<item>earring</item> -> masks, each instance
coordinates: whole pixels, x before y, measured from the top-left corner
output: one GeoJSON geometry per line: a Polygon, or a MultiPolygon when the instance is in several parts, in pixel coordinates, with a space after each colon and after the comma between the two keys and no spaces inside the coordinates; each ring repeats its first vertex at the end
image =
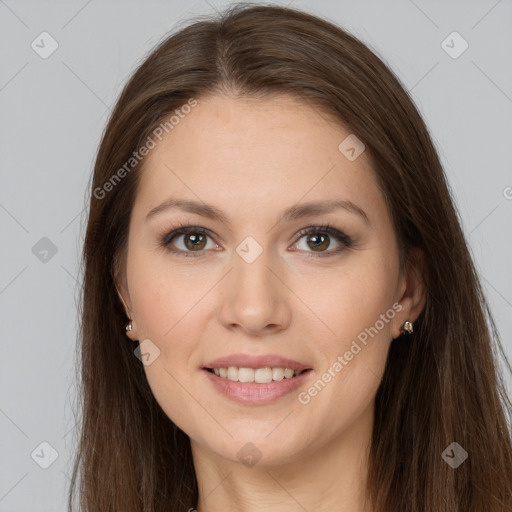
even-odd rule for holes
{"type": "Polygon", "coordinates": [[[130,321],[126,326],[125,328],[126,332],[131,331],[132,329],[132,322],[130,321]]]}
{"type": "Polygon", "coordinates": [[[406,321],[401,329],[401,333],[404,334],[406,333],[410,335],[411,334],[413,333],[413,323],[409,321],[406,321]]]}

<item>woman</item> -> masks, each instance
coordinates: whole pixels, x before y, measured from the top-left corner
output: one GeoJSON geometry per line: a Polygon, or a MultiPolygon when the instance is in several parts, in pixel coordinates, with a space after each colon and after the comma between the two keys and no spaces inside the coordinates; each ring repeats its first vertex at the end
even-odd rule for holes
{"type": "Polygon", "coordinates": [[[512,452],[509,420],[511,408],[494,353],[500,341],[464,237],[443,170],[425,125],[408,94],[387,66],[360,41],[325,20],[285,7],[239,5],[229,9],[217,19],[196,21],[163,41],[144,61],[125,86],[105,131],[95,165],[85,246],[82,333],[82,429],[70,496],[78,483],[82,510],[114,511],[317,510],[392,512],[512,511],[512,452]]]}

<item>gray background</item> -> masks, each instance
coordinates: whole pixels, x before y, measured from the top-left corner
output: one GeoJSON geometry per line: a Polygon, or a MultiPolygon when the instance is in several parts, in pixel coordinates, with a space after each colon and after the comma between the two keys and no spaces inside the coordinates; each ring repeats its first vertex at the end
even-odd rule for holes
{"type": "MultiPolygon", "coordinates": [[[[152,47],[180,22],[192,15],[211,13],[227,4],[218,2],[152,1],[71,1],[61,2],[0,0],[1,67],[0,72],[0,173],[0,224],[1,232],[0,309],[3,356],[0,361],[0,511],[65,511],[74,435],[75,357],[80,250],[83,238],[86,192],[98,143],[109,112],[129,74],[152,47]],[[56,51],[44,60],[30,45],[45,30],[59,43],[56,51]],[[48,442],[59,456],[46,470],[40,466],[51,462],[51,451],[48,442]]],[[[433,135],[462,217],[463,225],[508,354],[512,358],[512,276],[509,269],[511,259],[512,167],[510,154],[512,126],[512,4],[511,0],[449,1],[404,0],[388,1],[332,1],[296,2],[292,5],[335,21],[362,39],[391,66],[411,93],[433,135]],[[458,58],[450,57],[440,44],[455,30],[470,44],[458,58]]],[[[447,39],[452,52],[461,49],[460,41],[447,39]]]]}

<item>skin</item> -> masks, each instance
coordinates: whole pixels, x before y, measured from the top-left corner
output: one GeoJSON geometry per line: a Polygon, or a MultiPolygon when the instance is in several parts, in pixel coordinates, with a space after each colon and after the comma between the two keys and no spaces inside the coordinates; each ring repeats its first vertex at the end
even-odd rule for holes
{"type": "MultiPolygon", "coordinates": [[[[377,186],[368,153],[364,152],[354,161],[349,161],[337,148],[350,132],[327,114],[289,96],[262,99],[212,96],[198,100],[198,105],[153,149],[147,158],[131,216],[126,259],[117,288],[134,328],[128,335],[133,340],[150,340],[161,352],[152,363],[144,367],[151,390],[167,416],[190,436],[200,495],[198,512],[233,511],[368,511],[363,502],[375,394],[379,386],[391,340],[398,337],[405,320],[415,321],[424,306],[425,290],[418,272],[412,266],[400,275],[397,242],[385,200],[377,186]],[[236,353],[275,354],[305,362],[313,369],[301,389],[266,405],[245,405],[230,400],[218,392],[201,369],[209,360],[236,353]],[[298,402],[298,393],[311,387],[346,352],[359,334],[374,323],[396,303],[402,309],[393,316],[318,394],[306,404],[298,402]],[[167,251],[159,240],[182,223],[207,228],[214,234],[200,245],[202,255],[187,257],[167,251]],[[342,209],[289,222],[278,221],[285,208],[306,202],[341,198],[350,200],[366,212],[370,225],[355,213],[342,209]],[[171,197],[198,200],[215,206],[228,216],[230,225],[176,209],[167,210],[146,220],[147,213],[171,197]],[[328,224],[349,236],[354,243],[337,254],[318,256],[343,245],[333,237],[315,251],[315,235],[297,235],[303,228],[328,224]],[[264,252],[250,265],[235,250],[247,236],[253,236],[264,252]],[[236,453],[250,441],[262,456],[253,467],[242,463],[236,453]]],[[[197,253],[187,235],[179,235],[170,245],[177,250],[197,253]]]]}

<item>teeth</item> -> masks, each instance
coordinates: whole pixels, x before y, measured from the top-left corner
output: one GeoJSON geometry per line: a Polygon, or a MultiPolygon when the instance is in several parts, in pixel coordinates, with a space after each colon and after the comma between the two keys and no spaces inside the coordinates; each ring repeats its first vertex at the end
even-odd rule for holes
{"type": "Polygon", "coordinates": [[[294,371],[293,369],[278,367],[273,368],[269,367],[260,368],[256,369],[230,366],[227,368],[214,368],[213,371],[215,375],[234,381],[249,383],[253,382],[262,384],[274,381],[280,381],[285,378],[289,379],[302,373],[302,371],[294,371]]]}
{"type": "Polygon", "coordinates": [[[277,381],[281,381],[284,378],[285,374],[285,369],[281,368],[273,368],[272,371],[273,376],[273,380],[277,381]]]}

